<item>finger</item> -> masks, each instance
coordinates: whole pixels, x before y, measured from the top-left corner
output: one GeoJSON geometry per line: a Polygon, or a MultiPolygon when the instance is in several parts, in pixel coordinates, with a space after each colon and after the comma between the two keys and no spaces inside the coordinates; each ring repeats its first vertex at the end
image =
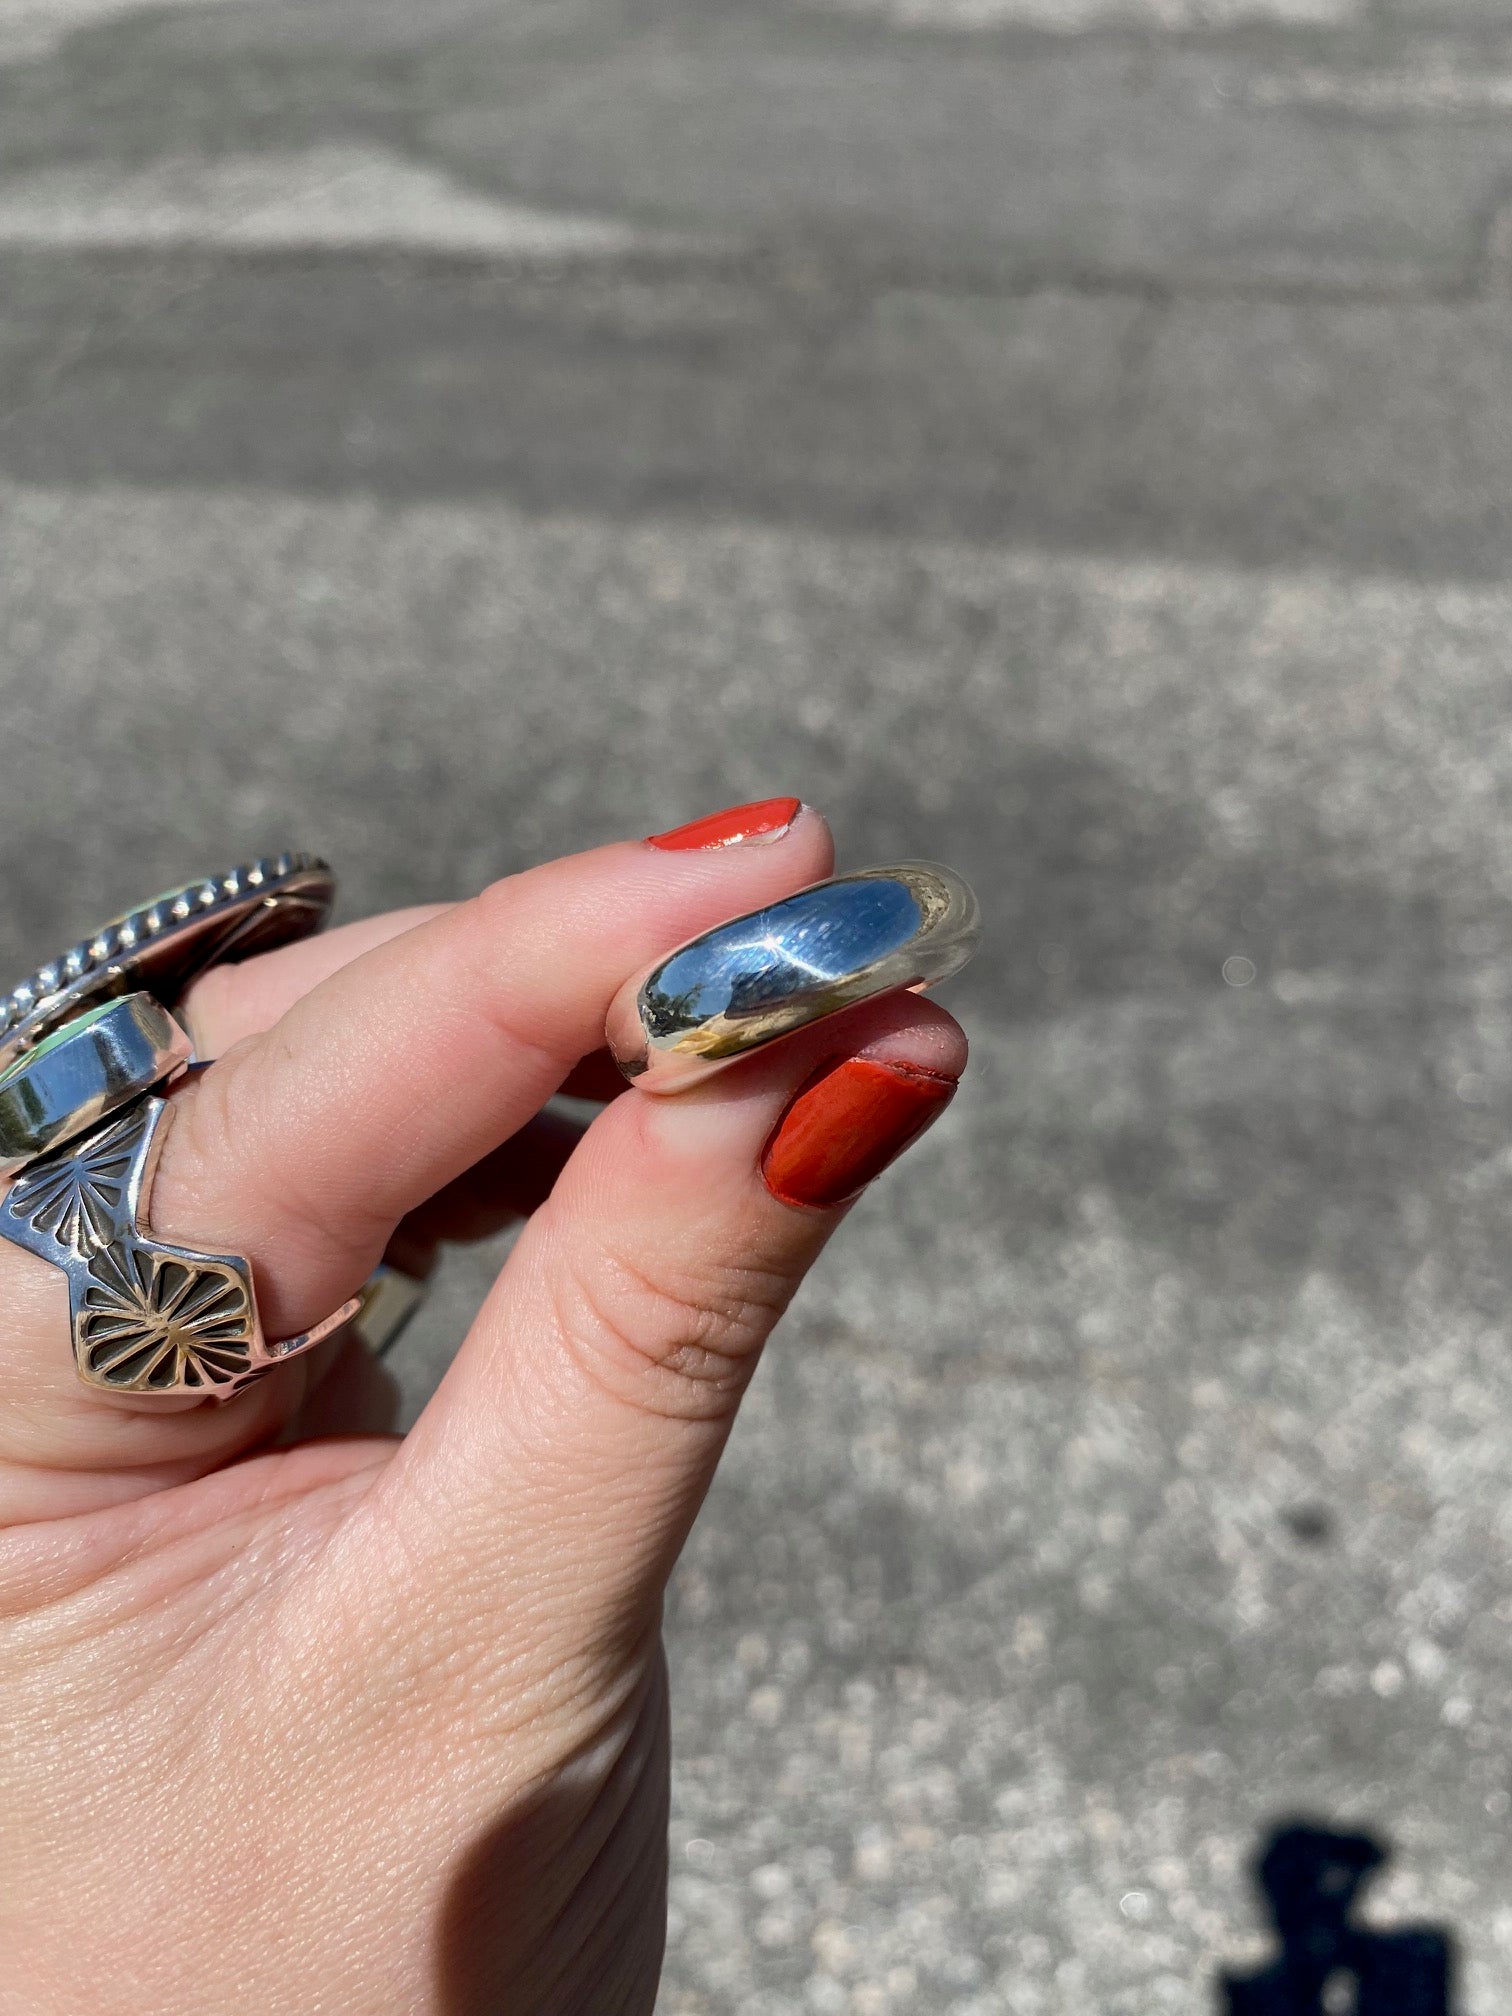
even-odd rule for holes
{"type": "MultiPolygon", "coordinates": [[[[438,904],[391,912],[345,926],[318,940],[303,941],[238,965],[215,968],[196,982],[176,1012],[191,1034],[197,1056],[212,1060],[248,1036],[268,1031],[295,1002],[354,959],[451,907],[438,904]]],[[[544,1200],[584,1128],[562,1115],[537,1114],[512,1139],[402,1221],[386,1247],[385,1260],[420,1279],[432,1273],[441,1244],[480,1242],[530,1213],[544,1200]]],[[[308,1391],[292,1430],[301,1433],[365,1432],[373,1422],[390,1426],[397,1392],[392,1382],[357,1377],[346,1353],[338,1362],[327,1353],[306,1365],[308,1391]],[[332,1365],[340,1375],[322,1399],[314,1389],[329,1379],[332,1365]]],[[[560,1088],[563,1095],[588,1103],[606,1103],[629,1089],[608,1048],[601,1046],[574,1065],[560,1088]]]]}
{"type": "Polygon", "coordinates": [[[203,1059],[216,1058],[245,1038],[268,1031],[301,998],[357,958],[444,912],[446,905],[427,905],[394,911],[358,921],[235,964],[215,967],[195,981],[174,1011],[194,1040],[196,1054],[203,1059]]]}
{"type": "MultiPolygon", "coordinates": [[[[267,1032],[296,1002],[353,960],[453,907],[437,904],[384,913],[255,957],[240,964],[214,968],[196,980],[174,1012],[190,1034],[198,1057],[213,1060],[247,1037],[267,1032]]],[[[629,1089],[608,1048],[601,1045],[576,1063],[559,1089],[565,1096],[604,1104],[629,1089]]]]}
{"type": "MultiPolygon", "coordinates": [[[[195,983],[175,1012],[190,1032],[198,1058],[213,1059],[247,1037],[267,1031],[299,999],[362,954],[443,913],[450,905],[431,905],[387,913],[235,965],[212,969],[195,983]]],[[[399,1225],[384,1256],[393,1264],[421,1278],[431,1272],[440,1244],[483,1240],[534,1210],[544,1200],[583,1129],[562,1116],[542,1115],[527,1123],[513,1139],[399,1225]]],[[[601,1046],[574,1064],[560,1088],[562,1095],[591,1103],[606,1103],[629,1089],[608,1048],[601,1046]]]]}
{"type": "Polygon", "coordinates": [[[380,1487],[380,1516],[413,1527],[405,1572],[439,1573],[427,1546],[444,1544],[455,1579],[494,1561],[507,1533],[516,1581],[550,1593],[551,1616],[575,1643],[641,1632],[697,1508],[764,1339],[845,1210],[845,1201],[947,1105],[966,1057],[963,1034],[944,1010],[906,994],[871,1003],[673,1100],[631,1095],[598,1117],[546,1203],[529,1222],[460,1354],[380,1487]]]}
{"type": "Polygon", "coordinates": [[[805,808],[776,844],[672,855],[643,844],[616,844],[514,876],[362,955],[295,1002],[272,1031],[241,1044],[181,1095],[182,1112],[168,1135],[154,1195],[165,1221],[241,1250],[266,1271],[270,1336],[304,1330],[363,1279],[400,1220],[497,1148],[538,1112],[580,1061],[601,1046],[606,1006],[624,977],[681,939],[823,876],[832,864],[832,842],[822,818],[805,808]]]}
{"type": "MultiPolygon", "coordinates": [[[[806,808],[769,844],[680,853],[629,842],[526,872],[372,946],[295,1000],[272,1030],[245,1038],[176,1095],[150,1204],[156,1235],[203,1251],[243,1253],[251,1261],[265,1333],[275,1340],[315,1324],[361,1285],[401,1220],[526,1125],[579,1061],[599,1048],[608,1003],[625,977],[686,937],[824,876],[833,860],[825,822],[806,808]]],[[[310,1372],[297,1358],[220,1408],[136,1413],[81,1386],[72,1372],[63,1278],[32,1255],[0,1246],[0,1302],[9,1314],[0,1352],[0,1465],[109,1473],[111,1492],[137,1474],[156,1482],[162,1464],[208,1465],[277,1430],[302,1400],[310,1372]]]]}

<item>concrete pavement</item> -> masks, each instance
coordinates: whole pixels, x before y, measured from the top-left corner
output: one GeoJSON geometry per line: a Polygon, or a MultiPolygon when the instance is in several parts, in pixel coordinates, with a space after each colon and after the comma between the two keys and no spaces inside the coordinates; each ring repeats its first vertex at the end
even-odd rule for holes
{"type": "MultiPolygon", "coordinates": [[[[1373,1915],[1448,1926],[1461,1956],[1460,2016],[1494,2016],[1512,1997],[1512,1560],[1508,1212],[1512,1199],[1512,736],[1508,730],[1512,26],[1499,6],[953,0],[741,5],[231,0],[26,0],[0,30],[0,812],[7,849],[0,941],[17,971],[144,888],[287,839],[332,855],[350,913],[454,892],[527,860],[772,789],[802,791],[831,813],[848,863],[918,852],[957,860],[986,898],[987,949],[950,995],[974,1037],[973,1077],[930,1142],[860,1207],[772,1349],[678,1581],[670,1614],[678,1716],[669,2016],[1128,2016],[1216,2010],[1217,1977],[1266,1953],[1244,1866],[1273,1820],[1299,1808],[1392,1840],[1373,1915]]],[[[498,1253],[461,1257],[402,1363],[418,1406],[498,1253]]]]}

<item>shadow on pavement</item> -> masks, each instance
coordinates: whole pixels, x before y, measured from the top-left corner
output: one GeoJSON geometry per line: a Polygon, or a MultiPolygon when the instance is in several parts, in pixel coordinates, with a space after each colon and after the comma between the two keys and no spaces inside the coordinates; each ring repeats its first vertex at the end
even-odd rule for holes
{"type": "Polygon", "coordinates": [[[1281,1946],[1280,1957],[1253,1975],[1224,1974],[1219,1983],[1218,2016],[1452,2016],[1453,1944],[1445,1929],[1427,1925],[1382,1931],[1355,1921],[1357,1892],[1369,1876],[1389,1859],[1389,1849],[1369,1835],[1344,1833],[1296,1821],[1275,1829],[1256,1864],[1255,1875],[1281,1946]]]}

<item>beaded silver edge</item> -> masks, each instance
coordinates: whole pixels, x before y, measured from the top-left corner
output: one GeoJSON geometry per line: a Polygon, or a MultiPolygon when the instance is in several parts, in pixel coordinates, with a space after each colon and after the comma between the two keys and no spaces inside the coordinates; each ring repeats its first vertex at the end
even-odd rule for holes
{"type": "Polygon", "coordinates": [[[279,884],[300,874],[331,872],[327,863],[314,854],[286,852],[275,857],[263,857],[213,877],[193,881],[107,925],[95,937],[77,944],[59,959],[44,964],[0,1001],[0,1039],[58,994],[189,919],[216,914],[262,889],[274,894],[279,884]]]}

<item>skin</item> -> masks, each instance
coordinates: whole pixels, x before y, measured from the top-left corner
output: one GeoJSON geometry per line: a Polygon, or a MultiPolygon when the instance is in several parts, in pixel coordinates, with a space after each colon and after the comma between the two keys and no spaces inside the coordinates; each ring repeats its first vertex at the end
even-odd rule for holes
{"type": "Polygon", "coordinates": [[[360,1352],[320,1349],[225,1405],[153,1412],[89,1393],[72,1374],[62,1278],[33,1256],[0,1244],[0,2016],[483,2016],[651,2012],[663,1947],[668,1762],[661,1598],[767,1334],[845,1212],[779,1204],[760,1181],[759,1155],[786,1102],[823,1057],[852,1053],[958,1076],[965,1040],[948,1015],[909,995],[869,1004],[671,1101],[630,1092],[609,1102],[582,1138],[540,1109],[555,1090],[600,1086],[603,1014],[623,978],[684,938],[831,872],[828,828],[807,810],[779,841],[679,854],[627,843],[537,868],[452,908],[376,919],[205,978],[185,1008],[209,1071],[179,1091],[153,1195],[153,1225],[168,1237],[250,1256],[270,1337],[305,1329],[354,1290],[385,1250],[422,1267],[442,1241],[530,1219],[422,1419],[402,1442],[384,1432],[392,1388],[360,1352]]]}

